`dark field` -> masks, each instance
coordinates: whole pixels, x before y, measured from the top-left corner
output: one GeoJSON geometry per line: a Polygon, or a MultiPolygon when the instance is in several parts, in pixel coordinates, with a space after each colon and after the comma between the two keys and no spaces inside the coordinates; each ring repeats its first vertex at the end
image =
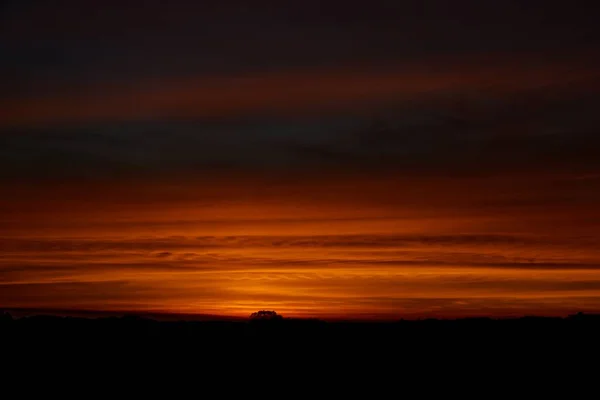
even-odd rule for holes
{"type": "Polygon", "coordinates": [[[136,316],[89,318],[49,316],[32,316],[17,318],[5,314],[0,325],[0,336],[6,342],[14,344],[11,348],[33,349],[37,348],[92,351],[105,348],[112,349],[123,347],[131,351],[149,349],[168,352],[183,348],[188,352],[199,351],[204,353],[259,350],[265,352],[316,350],[320,348],[330,351],[357,352],[373,355],[396,351],[405,354],[433,352],[462,352],[466,354],[496,353],[500,354],[517,350],[526,352],[545,351],[566,355],[596,348],[600,337],[600,316],[580,314],[562,318],[528,317],[513,319],[496,319],[480,318],[449,320],[426,319],[422,320],[402,320],[395,322],[326,322],[318,320],[291,319],[251,321],[162,321],[136,316]]]}
{"type": "MultiPolygon", "coordinates": [[[[136,316],[91,318],[36,316],[17,318],[4,317],[0,325],[0,340],[4,345],[2,363],[12,375],[32,382],[36,379],[77,381],[84,379],[105,388],[123,381],[129,386],[142,385],[144,391],[152,393],[154,385],[167,385],[167,394],[174,395],[173,383],[185,379],[187,385],[217,385],[221,390],[248,391],[247,385],[272,385],[268,391],[284,390],[282,384],[320,393],[322,387],[333,388],[334,393],[356,396],[360,386],[367,398],[385,398],[390,394],[388,386],[417,387],[429,394],[468,390],[478,392],[492,384],[494,393],[501,389],[514,393],[523,384],[535,387],[540,383],[547,390],[574,378],[590,383],[596,382],[600,326],[600,316],[579,314],[566,318],[475,319],[403,321],[384,323],[333,322],[285,319],[274,321],[160,321],[136,316]]],[[[288,397],[295,397],[296,390],[286,389],[288,397]]]]}

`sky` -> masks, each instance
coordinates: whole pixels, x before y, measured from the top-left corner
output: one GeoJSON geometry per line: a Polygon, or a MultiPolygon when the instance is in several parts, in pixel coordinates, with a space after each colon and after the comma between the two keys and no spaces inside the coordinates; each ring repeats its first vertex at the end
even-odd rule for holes
{"type": "Polygon", "coordinates": [[[368,2],[322,1],[281,2],[152,0],[56,1],[2,0],[0,10],[0,307],[10,309],[201,314],[243,317],[264,308],[292,317],[380,319],[481,316],[564,315],[576,312],[600,312],[600,38],[593,1],[372,0],[368,2]]]}

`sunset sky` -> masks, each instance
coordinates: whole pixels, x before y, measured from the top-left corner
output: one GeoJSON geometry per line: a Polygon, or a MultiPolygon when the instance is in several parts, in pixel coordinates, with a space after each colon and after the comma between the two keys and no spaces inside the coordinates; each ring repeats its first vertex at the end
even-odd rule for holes
{"type": "Polygon", "coordinates": [[[476,316],[556,315],[600,311],[600,37],[594,1],[463,0],[279,1],[88,0],[3,0],[0,9],[0,309],[170,313],[244,316],[264,308],[292,317],[383,319],[476,316]]]}

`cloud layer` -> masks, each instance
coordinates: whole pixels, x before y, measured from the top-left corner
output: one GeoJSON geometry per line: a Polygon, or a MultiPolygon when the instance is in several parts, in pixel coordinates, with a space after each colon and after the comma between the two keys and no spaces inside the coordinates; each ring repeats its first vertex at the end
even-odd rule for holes
{"type": "Polygon", "coordinates": [[[221,181],[217,187],[198,182],[140,185],[109,193],[100,186],[82,192],[80,186],[53,187],[44,205],[40,200],[42,187],[20,189],[14,196],[34,196],[18,202],[8,201],[12,214],[4,213],[0,244],[1,304],[12,307],[122,311],[127,310],[245,315],[257,308],[274,308],[285,314],[298,316],[395,318],[400,316],[519,315],[531,313],[552,315],[597,310],[600,303],[600,247],[596,233],[600,222],[591,178],[567,174],[561,177],[553,175],[422,178],[339,179],[282,181],[221,181]],[[570,194],[553,198],[557,187],[563,187],[570,194]]]}
{"type": "Polygon", "coordinates": [[[590,1],[460,1],[374,0],[356,5],[346,1],[265,2],[261,6],[245,1],[140,1],[10,0],[0,2],[0,275],[0,307],[119,311],[135,310],[242,315],[267,307],[289,315],[370,317],[553,314],[600,310],[598,233],[600,229],[600,64],[596,4],[590,1]]]}

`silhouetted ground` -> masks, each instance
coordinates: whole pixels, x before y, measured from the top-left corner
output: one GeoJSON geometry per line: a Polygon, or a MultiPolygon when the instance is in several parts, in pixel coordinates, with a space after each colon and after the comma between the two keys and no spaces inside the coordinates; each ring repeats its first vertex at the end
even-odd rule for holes
{"type": "MultiPolygon", "coordinates": [[[[565,373],[573,372],[579,380],[596,380],[600,338],[600,316],[579,314],[566,318],[474,319],[401,321],[390,323],[349,323],[285,319],[270,321],[160,321],[134,316],[91,318],[40,316],[16,318],[0,314],[0,341],[3,345],[2,363],[10,372],[31,382],[33,374],[71,381],[76,374],[94,379],[101,387],[117,374],[127,381],[140,374],[144,386],[151,386],[159,382],[145,377],[150,373],[161,376],[170,371],[177,377],[182,371],[200,382],[234,387],[244,378],[260,379],[258,386],[274,384],[285,377],[290,385],[301,387],[319,387],[318,378],[353,395],[355,385],[384,381],[388,384],[420,384],[423,394],[446,389],[449,383],[462,390],[467,381],[471,392],[485,379],[495,381],[491,394],[509,384],[513,386],[524,379],[531,387],[540,376],[546,389],[565,378],[565,373]],[[561,377],[555,380],[549,376],[558,372],[561,377]],[[217,377],[208,382],[207,373],[217,377]]],[[[387,397],[387,393],[375,395],[375,388],[371,388],[367,398],[387,397]]],[[[288,388],[286,398],[296,392],[288,388]]]]}
{"type": "Polygon", "coordinates": [[[324,322],[317,320],[305,320],[285,319],[270,321],[160,321],[136,316],[89,318],[46,316],[33,316],[18,318],[5,314],[0,320],[0,338],[12,348],[60,348],[65,351],[75,349],[86,351],[107,347],[112,349],[122,346],[130,350],[148,349],[168,351],[183,347],[188,351],[206,352],[256,349],[286,351],[323,348],[328,350],[370,353],[400,351],[404,353],[442,351],[502,353],[516,349],[532,351],[543,350],[571,353],[596,347],[600,341],[600,315],[579,314],[563,318],[526,317],[517,319],[489,319],[483,318],[448,320],[429,319],[383,323],[324,322]]]}

